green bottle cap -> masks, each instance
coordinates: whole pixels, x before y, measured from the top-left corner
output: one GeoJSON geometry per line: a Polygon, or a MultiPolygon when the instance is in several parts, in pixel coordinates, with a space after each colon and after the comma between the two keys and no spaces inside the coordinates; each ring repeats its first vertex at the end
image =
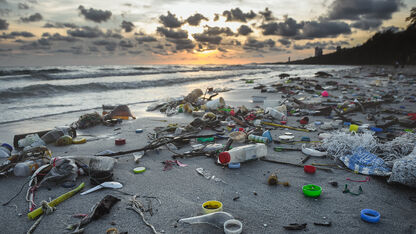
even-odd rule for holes
{"type": "Polygon", "coordinates": [[[133,170],[135,174],[144,172],[146,169],[145,167],[137,167],[133,169],[133,170]]]}

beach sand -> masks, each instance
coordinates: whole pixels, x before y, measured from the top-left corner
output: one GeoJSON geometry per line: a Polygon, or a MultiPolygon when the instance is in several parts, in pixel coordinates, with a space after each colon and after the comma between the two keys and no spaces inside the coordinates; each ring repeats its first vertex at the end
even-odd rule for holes
{"type": "MultiPolygon", "coordinates": [[[[228,212],[243,223],[243,233],[282,233],[289,232],[282,227],[291,223],[307,223],[306,231],[313,233],[416,233],[415,203],[408,198],[416,195],[416,190],[400,185],[387,184],[385,178],[372,176],[370,181],[362,183],[347,181],[347,178],[362,180],[366,177],[343,169],[334,169],[330,172],[319,170],[314,174],[306,174],[301,167],[276,164],[259,160],[242,163],[240,169],[230,169],[216,165],[212,158],[200,157],[179,159],[186,167],[173,166],[171,170],[163,171],[165,160],[171,160],[172,153],[162,147],[158,150],[147,152],[138,165],[134,163],[132,154],[116,157],[118,161],[114,169],[114,180],[121,182],[124,186],[121,190],[126,193],[159,198],[161,205],[153,198],[152,203],[154,215],[145,214],[147,220],[154,225],[157,231],[167,233],[223,233],[223,231],[207,224],[191,225],[176,223],[179,219],[202,214],[201,206],[204,201],[217,200],[223,202],[223,211],[228,212]],[[360,218],[360,211],[366,208],[377,210],[381,215],[381,221],[376,224],[365,223],[360,218]],[[320,198],[306,198],[302,192],[302,185],[315,184],[324,188],[320,198]],[[289,181],[290,187],[267,185],[267,177],[275,171],[280,181],[289,181]],[[201,167],[222,179],[225,183],[206,179],[194,170],[201,167]],[[345,184],[355,193],[360,185],[364,192],[358,196],[342,193],[345,184]],[[146,166],[146,172],[134,175],[132,169],[138,166],[146,166]],[[331,227],[315,226],[314,222],[332,222],[331,227]],[[339,187],[331,186],[328,181],[338,181],[339,187]]],[[[138,119],[125,121],[113,127],[99,126],[76,132],[89,141],[85,144],[60,147],[48,145],[54,156],[72,156],[93,155],[104,150],[122,151],[135,149],[145,146],[148,142],[147,135],[152,133],[154,128],[174,123],[185,126],[193,120],[192,116],[182,114],[166,117],[158,112],[145,112],[145,104],[132,108],[138,119]],[[128,141],[123,146],[115,146],[114,140],[121,137],[128,141]],[[143,128],[143,133],[134,133],[137,128],[143,128]]],[[[138,214],[128,209],[130,196],[113,190],[104,189],[82,196],[78,194],[58,205],[57,210],[42,220],[34,233],[64,233],[67,225],[79,222],[72,215],[80,213],[89,213],[93,205],[109,194],[121,199],[108,214],[86,226],[85,233],[104,233],[108,228],[115,227],[121,232],[136,233],[152,233],[150,228],[145,225],[138,214]]],[[[25,233],[34,222],[27,217],[28,204],[25,200],[26,185],[23,192],[7,206],[0,206],[2,217],[0,221],[1,233],[25,233]]],[[[50,117],[2,125],[1,140],[12,143],[13,135],[52,128],[56,126],[68,124],[76,120],[75,116],[84,113],[50,117]]],[[[232,91],[220,94],[230,106],[246,105],[250,109],[257,104],[251,102],[251,95],[266,96],[270,99],[280,100],[282,94],[270,93],[263,93],[248,86],[247,90],[232,91]]],[[[10,176],[1,178],[0,184],[1,202],[5,202],[18,192],[28,178],[10,176]]],[[[267,157],[298,164],[305,156],[299,152],[274,152],[273,147],[277,144],[269,144],[267,157]]],[[[70,190],[57,185],[49,188],[43,187],[36,192],[35,200],[38,205],[43,200],[53,199],[70,190]]],[[[293,133],[297,139],[303,136],[310,136],[311,140],[318,140],[317,135],[321,131],[306,133],[282,129],[272,130],[272,136],[276,137],[288,131],[293,133]]],[[[350,82],[361,85],[376,79],[388,79],[385,77],[369,77],[363,82],[363,78],[335,79],[318,79],[322,81],[333,80],[346,84],[350,82]]],[[[416,84],[406,86],[399,83],[401,95],[415,94],[416,84]]],[[[415,103],[403,102],[384,106],[390,106],[398,109],[400,105],[405,105],[407,110],[416,110],[415,103]]],[[[306,163],[335,163],[331,158],[310,158],[306,163]]],[[[92,187],[87,176],[79,176],[76,183],[86,182],[85,190],[92,187]]],[[[288,126],[299,126],[299,117],[289,117],[288,126]]],[[[364,67],[360,72],[368,74],[378,70],[382,67],[364,67]]],[[[413,83],[416,73],[414,67],[405,69],[404,74],[413,75],[413,83]]],[[[323,116],[310,117],[310,123],[316,120],[329,121],[323,116]]],[[[354,118],[365,120],[364,115],[356,114],[354,118]]],[[[141,197],[140,201],[147,205],[148,199],[141,197]]],[[[183,152],[189,150],[188,146],[179,151],[183,152]]],[[[204,130],[201,134],[211,132],[204,130]]]]}

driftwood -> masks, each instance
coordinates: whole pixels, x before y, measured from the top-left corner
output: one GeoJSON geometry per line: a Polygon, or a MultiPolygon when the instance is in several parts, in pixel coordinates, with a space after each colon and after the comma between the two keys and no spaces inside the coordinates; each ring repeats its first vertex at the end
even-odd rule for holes
{"type": "MultiPolygon", "coordinates": [[[[304,165],[292,163],[286,162],[275,160],[270,159],[266,158],[260,158],[260,160],[268,162],[280,164],[285,165],[287,165],[299,167],[304,167],[304,165]]],[[[328,172],[333,172],[332,169],[319,167],[316,167],[316,169],[322,170],[328,172]]]]}
{"type": "Polygon", "coordinates": [[[151,150],[156,149],[164,145],[178,141],[189,139],[204,137],[213,137],[217,135],[222,135],[219,133],[215,133],[217,134],[197,135],[183,136],[171,137],[167,136],[159,138],[153,141],[147,145],[141,148],[125,151],[121,151],[113,153],[101,155],[99,156],[115,156],[133,153],[136,152],[151,150]]]}
{"type": "Polygon", "coordinates": [[[345,122],[350,122],[350,123],[359,125],[362,123],[358,121],[353,121],[353,120],[344,116],[343,113],[342,113],[338,110],[335,108],[333,108],[333,109],[338,117],[339,117],[345,122]]]}

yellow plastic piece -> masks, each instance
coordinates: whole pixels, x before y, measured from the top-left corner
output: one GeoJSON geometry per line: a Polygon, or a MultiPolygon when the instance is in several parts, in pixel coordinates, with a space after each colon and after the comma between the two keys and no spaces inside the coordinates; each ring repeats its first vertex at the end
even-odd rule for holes
{"type": "Polygon", "coordinates": [[[111,118],[116,119],[129,120],[129,116],[114,116],[111,118]]]}
{"type": "Polygon", "coordinates": [[[64,146],[72,144],[72,137],[67,135],[63,135],[65,136],[62,136],[59,138],[58,139],[55,144],[55,145],[60,146],[64,146]]]}
{"type": "Polygon", "coordinates": [[[202,204],[202,208],[205,214],[213,213],[215,212],[222,211],[223,209],[223,204],[221,202],[213,200],[209,201],[206,201],[206,202],[202,204]]]}
{"type": "Polygon", "coordinates": [[[267,125],[272,126],[285,128],[298,131],[309,132],[309,130],[307,129],[302,129],[289,126],[278,124],[273,123],[269,122],[262,121],[261,123],[265,125],[267,125]]]}
{"type": "Polygon", "coordinates": [[[351,124],[349,130],[351,132],[357,132],[359,128],[359,126],[354,124],[351,124]]]}
{"type": "Polygon", "coordinates": [[[86,143],[87,139],[86,141],[86,138],[76,138],[72,140],[72,143],[75,144],[82,144],[86,143]]]}
{"type": "MultiPolygon", "coordinates": [[[[71,197],[77,193],[84,188],[85,184],[86,183],[81,183],[78,187],[56,198],[47,204],[52,207],[56,207],[57,205],[71,197]]],[[[28,214],[29,219],[34,219],[39,216],[43,214],[42,206],[38,208],[29,213],[28,214]]]]}

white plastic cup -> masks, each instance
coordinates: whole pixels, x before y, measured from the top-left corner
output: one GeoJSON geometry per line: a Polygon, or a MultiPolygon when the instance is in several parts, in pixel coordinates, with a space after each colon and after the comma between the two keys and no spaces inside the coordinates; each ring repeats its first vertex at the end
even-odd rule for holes
{"type": "Polygon", "coordinates": [[[221,96],[220,98],[210,101],[209,100],[206,104],[207,109],[211,110],[215,110],[221,107],[225,106],[225,101],[221,96]]]}

